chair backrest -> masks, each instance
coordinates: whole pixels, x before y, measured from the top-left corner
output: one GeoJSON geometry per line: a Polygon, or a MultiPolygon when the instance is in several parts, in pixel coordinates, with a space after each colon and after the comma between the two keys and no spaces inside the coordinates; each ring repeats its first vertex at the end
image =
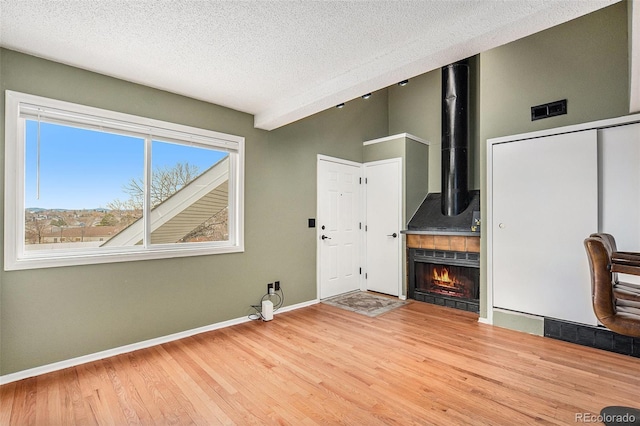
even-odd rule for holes
{"type": "MultiPolygon", "coordinates": [[[[590,266],[591,279],[592,301],[594,312],[597,318],[606,326],[613,318],[616,314],[615,298],[613,288],[613,277],[610,270],[611,256],[611,245],[607,237],[604,237],[600,234],[593,234],[584,241],[590,266]]],[[[615,240],[612,246],[615,247],[615,240]]]]}
{"type": "Polygon", "coordinates": [[[640,303],[626,300],[617,300],[614,287],[615,271],[629,273],[635,275],[640,275],[637,264],[640,253],[622,252],[617,252],[615,242],[612,236],[607,234],[594,234],[585,239],[584,243],[588,256],[590,266],[592,290],[592,300],[594,312],[599,321],[606,327],[616,333],[627,336],[640,337],[640,303]]]}
{"type": "Polygon", "coordinates": [[[595,233],[590,235],[590,237],[594,237],[599,238],[604,242],[607,247],[608,245],[607,249],[612,253],[617,251],[617,247],[615,239],[611,234],[603,233],[595,233]]]}
{"type": "MultiPolygon", "coordinates": [[[[615,239],[611,234],[603,233],[594,233],[589,236],[592,237],[600,238],[604,244],[607,250],[610,258],[613,253],[617,251],[617,247],[615,239]]],[[[612,283],[618,283],[618,274],[614,272],[612,275],[612,283]]]]}

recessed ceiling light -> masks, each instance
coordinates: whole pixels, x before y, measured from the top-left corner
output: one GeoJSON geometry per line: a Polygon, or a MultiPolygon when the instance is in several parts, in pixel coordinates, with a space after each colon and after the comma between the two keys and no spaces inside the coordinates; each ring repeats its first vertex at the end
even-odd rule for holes
{"type": "Polygon", "coordinates": [[[403,87],[407,85],[409,81],[408,79],[406,80],[404,80],[398,83],[398,85],[403,87]]]}
{"type": "Polygon", "coordinates": [[[372,95],[373,94],[369,93],[362,96],[362,98],[366,100],[367,99],[369,99],[372,95]]]}

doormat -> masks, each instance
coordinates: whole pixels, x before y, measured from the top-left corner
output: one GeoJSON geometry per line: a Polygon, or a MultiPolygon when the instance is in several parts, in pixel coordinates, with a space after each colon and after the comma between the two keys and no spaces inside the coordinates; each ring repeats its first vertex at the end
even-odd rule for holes
{"type": "Polygon", "coordinates": [[[386,297],[373,294],[368,292],[357,291],[340,295],[320,301],[323,303],[340,308],[371,317],[375,317],[394,309],[409,303],[396,298],[386,297]]]}

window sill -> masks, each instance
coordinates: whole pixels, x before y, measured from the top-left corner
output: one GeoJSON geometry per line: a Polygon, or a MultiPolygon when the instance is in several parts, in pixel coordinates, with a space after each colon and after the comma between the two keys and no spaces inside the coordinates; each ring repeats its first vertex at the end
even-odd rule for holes
{"type": "Polygon", "coordinates": [[[29,256],[17,259],[5,259],[4,271],[10,271],[87,265],[138,261],[164,259],[222,254],[239,253],[244,252],[244,245],[235,245],[233,246],[216,247],[152,248],[148,248],[143,251],[122,251],[107,253],[104,252],[92,254],[75,255],[66,253],[61,253],[55,257],[49,254],[45,257],[29,256]]]}

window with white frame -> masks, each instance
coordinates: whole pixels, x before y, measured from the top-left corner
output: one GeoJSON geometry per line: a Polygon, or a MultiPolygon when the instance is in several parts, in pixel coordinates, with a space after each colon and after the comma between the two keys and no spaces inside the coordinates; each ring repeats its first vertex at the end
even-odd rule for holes
{"type": "Polygon", "coordinates": [[[196,128],[14,92],[6,90],[5,138],[5,270],[11,270],[235,252],[243,251],[244,138],[196,128]]]}

